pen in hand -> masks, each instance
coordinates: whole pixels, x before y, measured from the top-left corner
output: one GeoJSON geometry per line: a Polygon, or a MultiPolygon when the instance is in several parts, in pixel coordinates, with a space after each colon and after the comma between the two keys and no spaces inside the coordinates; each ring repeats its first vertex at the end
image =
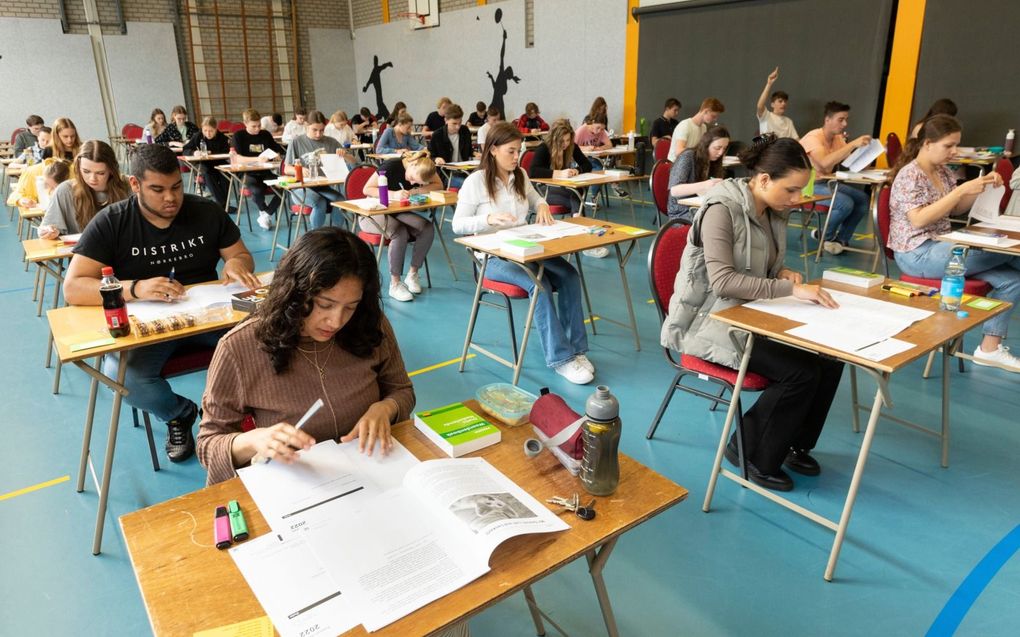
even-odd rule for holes
{"type": "MultiPolygon", "coordinates": [[[[323,405],[323,400],[319,397],[309,408],[297,423],[294,428],[299,431],[317,412],[323,405]]],[[[267,465],[272,459],[269,458],[264,458],[262,462],[267,465]]],[[[298,450],[300,449],[288,444],[293,449],[298,450]]]]}

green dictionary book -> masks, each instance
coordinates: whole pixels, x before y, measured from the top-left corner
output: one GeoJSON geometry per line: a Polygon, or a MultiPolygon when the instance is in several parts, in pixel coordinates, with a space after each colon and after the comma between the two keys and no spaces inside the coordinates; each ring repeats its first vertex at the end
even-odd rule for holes
{"type": "Polygon", "coordinates": [[[463,404],[460,402],[426,411],[417,412],[414,417],[415,426],[450,457],[456,458],[499,442],[501,438],[500,430],[463,404]]]}
{"type": "Polygon", "coordinates": [[[841,266],[826,269],[823,273],[823,280],[833,281],[838,283],[842,283],[859,287],[868,288],[885,283],[885,275],[841,266]]]}

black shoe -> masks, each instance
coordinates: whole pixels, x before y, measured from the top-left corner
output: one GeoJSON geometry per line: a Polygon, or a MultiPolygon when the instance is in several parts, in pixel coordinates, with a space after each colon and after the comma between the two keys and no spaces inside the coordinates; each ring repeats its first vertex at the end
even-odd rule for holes
{"type": "Polygon", "coordinates": [[[173,462],[181,462],[191,457],[195,450],[195,442],[192,432],[192,427],[198,415],[198,409],[196,404],[191,402],[188,410],[181,417],[167,421],[168,432],[165,447],[168,458],[173,462]]]}
{"type": "Polygon", "coordinates": [[[784,465],[790,470],[803,475],[810,476],[816,476],[820,474],[820,464],[809,454],[809,450],[791,448],[784,461],[784,465]]]}
{"type": "MultiPolygon", "coordinates": [[[[783,471],[780,468],[776,473],[771,475],[762,473],[753,463],[747,460],[747,473],[749,481],[761,487],[776,491],[791,491],[794,486],[793,480],[783,471]]],[[[739,458],[736,446],[731,442],[725,448],[724,455],[728,462],[739,469],[739,458]]]]}

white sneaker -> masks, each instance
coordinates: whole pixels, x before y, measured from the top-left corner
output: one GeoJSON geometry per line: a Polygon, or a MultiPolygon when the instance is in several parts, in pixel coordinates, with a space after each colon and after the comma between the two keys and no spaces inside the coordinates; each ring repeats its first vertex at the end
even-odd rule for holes
{"type": "Polygon", "coordinates": [[[825,241],[823,244],[823,249],[827,254],[837,255],[843,253],[844,247],[840,242],[836,241],[825,241]]]}
{"type": "Polygon", "coordinates": [[[273,216],[264,210],[260,210],[257,220],[257,224],[264,230],[268,231],[272,229],[273,221],[273,216]]]}
{"type": "Polygon", "coordinates": [[[605,258],[609,255],[609,251],[607,247],[597,247],[592,249],[584,250],[583,254],[589,257],[596,258],[605,258]]]}
{"type": "Polygon", "coordinates": [[[1008,371],[1020,372],[1020,359],[1010,353],[1009,347],[1000,344],[996,350],[989,352],[983,351],[979,344],[973,355],[973,362],[980,365],[1007,368],[1008,371]]]}
{"type": "Polygon", "coordinates": [[[403,282],[398,282],[390,284],[388,295],[392,298],[399,301],[405,302],[413,300],[413,295],[408,288],[403,282]]]}
{"type": "Polygon", "coordinates": [[[576,358],[554,367],[554,371],[572,383],[582,385],[590,383],[594,378],[593,374],[577,362],[576,358]]]}
{"type": "Polygon", "coordinates": [[[418,272],[409,272],[404,279],[404,284],[409,291],[414,294],[419,294],[422,292],[422,288],[418,272]]]}
{"type": "Polygon", "coordinates": [[[578,363],[582,367],[594,375],[595,372],[595,368],[593,364],[587,357],[585,354],[579,354],[575,356],[574,361],[578,363]]]}

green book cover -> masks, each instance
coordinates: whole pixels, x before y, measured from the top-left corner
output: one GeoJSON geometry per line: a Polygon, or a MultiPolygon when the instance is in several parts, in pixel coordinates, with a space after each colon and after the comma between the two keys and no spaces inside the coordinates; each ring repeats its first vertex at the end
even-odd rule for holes
{"type": "Polygon", "coordinates": [[[884,280],[884,275],[857,269],[841,266],[829,268],[829,270],[851,276],[861,277],[871,279],[880,278],[884,280]]]}
{"type": "Polygon", "coordinates": [[[507,244],[521,248],[536,248],[541,246],[538,243],[522,239],[512,239],[506,241],[507,244]]]}
{"type": "Polygon", "coordinates": [[[415,426],[431,440],[451,457],[458,457],[496,443],[501,440],[500,430],[462,403],[458,402],[441,407],[416,413],[414,418],[415,426]]]}

